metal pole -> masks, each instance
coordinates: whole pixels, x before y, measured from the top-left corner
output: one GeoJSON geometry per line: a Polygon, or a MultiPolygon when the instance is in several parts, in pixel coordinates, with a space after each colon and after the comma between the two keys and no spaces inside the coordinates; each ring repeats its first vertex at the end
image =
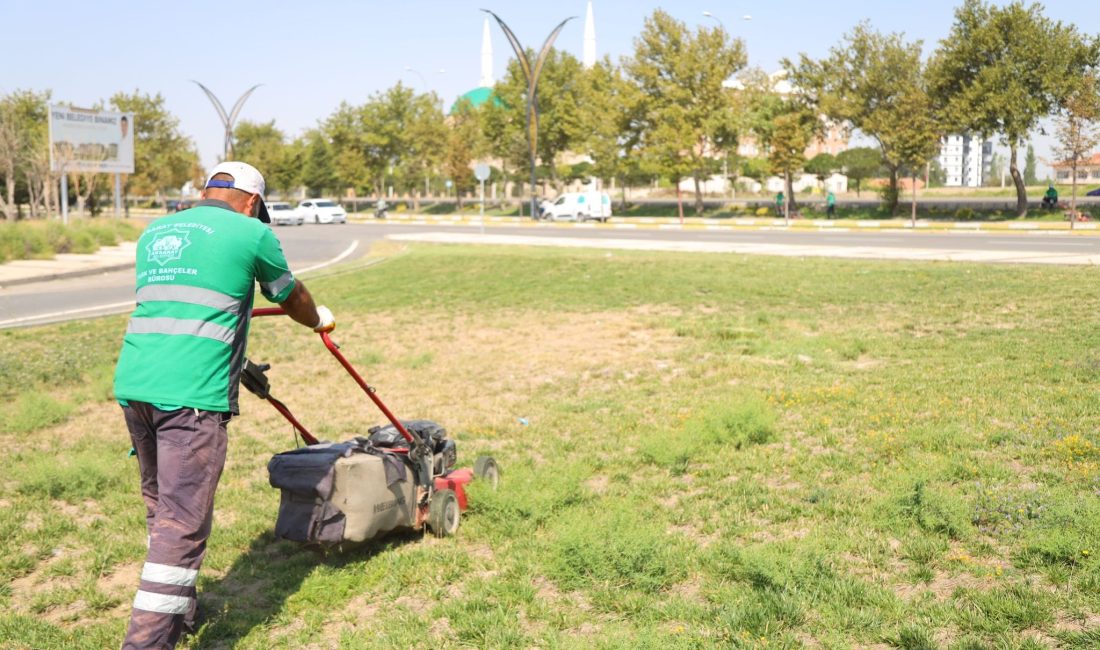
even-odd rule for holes
{"type": "Polygon", "coordinates": [[[231,160],[233,155],[232,148],[232,141],[233,127],[239,115],[244,103],[248,98],[261,84],[257,84],[245,92],[237,101],[234,105],[231,111],[226,111],[224,107],[214,94],[202,84],[197,81],[191,80],[205,93],[217,112],[222,122],[225,129],[224,154],[224,160],[231,160]]]}
{"type": "Polygon", "coordinates": [[[551,49],[554,41],[566,23],[575,18],[571,17],[564,20],[552,31],[545,41],[533,64],[527,57],[526,52],[512,31],[502,19],[490,10],[481,9],[493,17],[504,32],[519,62],[528,85],[527,89],[526,120],[528,148],[529,146],[531,192],[530,203],[532,219],[537,217],[536,175],[537,139],[538,118],[537,107],[537,85],[543,64],[551,49]]]}
{"type": "Polygon", "coordinates": [[[62,172],[60,180],[60,194],[59,201],[61,209],[61,213],[63,224],[68,225],[68,188],[67,173],[62,172]]]}
{"type": "Polygon", "coordinates": [[[114,176],[114,215],[117,219],[121,217],[121,175],[117,172],[114,176]]]}
{"type": "Polygon", "coordinates": [[[485,229],[484,218],[485,196],[484,192],[485,180],[481,178],[480,183],[480,213],[481,217],[480,222],[480,234],[484,235],[485,229]]]}

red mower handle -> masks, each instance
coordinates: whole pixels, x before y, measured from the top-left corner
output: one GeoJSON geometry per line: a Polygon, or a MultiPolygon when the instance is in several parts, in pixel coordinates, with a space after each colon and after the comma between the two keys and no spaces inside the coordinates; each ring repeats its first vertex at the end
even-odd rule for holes
{"type": "MultiPolygon", "coordinates": [[[[422,443],[418,436],[414,437],[377,396],[374,388],[368,385],[340,351],[338,345],[333,341],[328,332],[320,332],[319,334],[325,346],[362,389],[371,400],[401,434],[409,444],[418,448],[422,443]]],[[[285,315],[285,310],[280,307],[265,307],[263,308],[254,308],[252,312],[253,317],[285,315]]],[[[301,431],[305,431],[284,408],[279,411],[301,431]]],[[[309,444],[316,444],[315,439],[309,444]]]]}

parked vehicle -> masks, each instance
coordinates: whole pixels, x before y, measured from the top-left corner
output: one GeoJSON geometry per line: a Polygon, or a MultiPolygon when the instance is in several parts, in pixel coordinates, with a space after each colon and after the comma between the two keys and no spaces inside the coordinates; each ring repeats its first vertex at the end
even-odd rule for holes
{"type": "Polygon", "coordinates": [[[304,222],[304,217],[287,202],[270,202],[266,204],[272,225],[294,225],[301,226],[304,222]]]}
{"type": "Polygon", "coordinates": [[[178,200],[168,200],[166,203],[167,212],[171,213],[178,212],[188,209],[194,206],[194,202],[190,200],[182,199],[178,200]]]}
{"type": "Polygon", "coordinates": [[[308,223],[320,224],[329,223],[345,224],[347,220],[347,213],[338,203],[329,199],[307,199],[299,203],[298,211],[308,223]]]}
{"type": "Polygon", "coordinates": [[[607,193],[594,191],[588,192],[566,193],[560,196],[550,205],[543,210],[542,218],[554,221],[568,221],[583,222],[590,219],[605,222],[612,216],[611,199],[607,193]]]}

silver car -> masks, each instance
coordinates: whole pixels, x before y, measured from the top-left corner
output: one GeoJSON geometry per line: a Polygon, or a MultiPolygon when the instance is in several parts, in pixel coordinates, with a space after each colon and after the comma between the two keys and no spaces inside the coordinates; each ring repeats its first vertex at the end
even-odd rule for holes
{"type": "Polygon", "coordinates": [[[266,204],[272,225],[294,225],[301,226],[304,222],[304,218],[300,212],[292,207],[289,203],[283,202],[272,202],[266,204]]]}

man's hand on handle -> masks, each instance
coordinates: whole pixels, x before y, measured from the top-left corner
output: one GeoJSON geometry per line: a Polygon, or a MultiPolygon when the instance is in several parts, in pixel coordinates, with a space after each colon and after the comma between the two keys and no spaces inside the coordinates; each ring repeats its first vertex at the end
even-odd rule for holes
{"type": "Polygon", "coordinates": [[[288,298],[281,305],[286,314],[295,321],[320,333],[333,331],[335,325],[335,320],[331,310],[323,306],[317,306],[304,283],[298,279],[288,298]]]}
{"type": "Polygon", "coordinates": [[[316,309],[318,318],[317,325],[313,327],[313,330],[318,333],[330,332],[334,329],[336,325],[334,316],[330,309],[325,306],[318,306],[316,309]]]}

